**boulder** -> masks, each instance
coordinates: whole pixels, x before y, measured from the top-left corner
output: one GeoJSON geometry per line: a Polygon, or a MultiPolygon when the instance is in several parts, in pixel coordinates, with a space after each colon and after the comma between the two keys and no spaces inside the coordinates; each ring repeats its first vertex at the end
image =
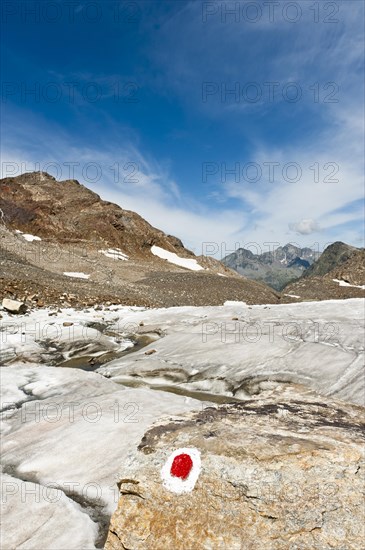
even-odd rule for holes
{"type": "Polygon", "coordinates": [[[364,496],[364,445],[363,432],[365,415],[362,407],[321,397],[301,386],[287,386],[267,391],[252,399],[232,404],[212,406],[208,404],[200,411],[160,422],[147,431],[136,451],[132,451],[121,469],[120,496],[118,507],[111,519],[105,550],[213,549],[322,550],[326,548],[346,550],[363,548],[365,519],[364,496]]]}
{"type": "Polygon", "coordinates": [[[152,349],[148,350],[144,352],[146,356],[147,355],[151,355],[155,353],[156,353],[157,350],[155,349],[152,349]]]}
{"type": "Polygon", "coordinates": [[[26,312],[27,311],[27,307],[25,303],[21,301],[4,298],[2,302],[2,305],[4,309],[11,313],[18,314],[22,314],[26,312]]]}

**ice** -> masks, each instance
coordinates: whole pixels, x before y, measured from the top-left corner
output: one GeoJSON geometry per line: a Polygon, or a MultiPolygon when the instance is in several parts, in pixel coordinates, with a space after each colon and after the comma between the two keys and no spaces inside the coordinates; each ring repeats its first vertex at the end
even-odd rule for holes
{"type": "Polygon", "coordinates": [[[98,526],[82,509],[79,505],[71,500],[60,490],[21,480],[5,474],[0,474],[2,499],[1,528],[1,550],[25,549],[60,550],[91,550],[96,548],[94,541],[97,537],[98,526]]]}
{"type": "Polygon", "coordinates": [[[4,312],[0,325],[0,334],[4,364],[20,365],[24,362],[38,364],[45,363],[57,353],[65,359],[85,355],[97,355],[107,350],[119,351],[131,344],[130,333],[137,333],[141,322],[145,332],[151,327],[160,329],[164,336],[145,348],[110,362],[98,370],[121,381],[166,384],[178,384],[185,389],[232,395],[243,395],[250,380],[269,379],[302,383],[327,395],[332,395],[363,403],[359,398],[364,387],[364,376],[356,358],[363,358],[364,299],[351,299],[316,302],[300,302],[291,304],[249,306],[241,302],[231,302],[223,307],[181,307],[150,310],[117,306],[100,312],[93,310],[76,312],[71,308],[65,310],[57,317],[49,317],[46,309],[15,318],[4,312]],[[73,327],[63,327],[64,321],[73,321],[73,327]],[[157,349],[152,355],[145,355],[146,350],[157,349]]]}
{"type": "Polygon", "coordinates": [[[86,274],[82,272],[64,272],[63,274],[66,276],[75,278],[88,279],[89,279],[90,275],[91,274],[86,274]]]}
{"type": "Polygon", "coordinates": [[[111,362],[98,370],[118,380],[140,380],[152,385],[155,378],[160,385],[163,378],[167,384],[176,384],[188,390],[205,391],[240,397],[249,396],[250,386],[265,380],[284,382],[301,383],[326,395],[331,395],[364,405],[365,386],[363,370],[360,365],[364,355],[364,299],[350,299],[280,305],[250,306],[239,304],[205,308],[172,308],[132,314],[135,320],[156,324],[166,333],[164,337],[142,350],[111,362]],[[144,353],[151,347],[157,351],[152,356],[144,353]]]}
{"type": "Polygon", "coordinates": [[[51,309],[38,309],[15,318],[3,310],[0,325],[1,351],[4,366],[0,368],[1,392],[2,467],[6,482],[3,521],[3,549],[30,548],[84,549],[100,547],[110,515],[116,507],[118,498],[116,482],[126,460],[135,449],[147,429],[155,420],[208,405],[188,396],[203,391],[207,400],[213,394],[246,399],[268,387],[286,382],[303,384],[321,393],[364,405],[363,335],[365,299],[350,299],[275,305],[249,306],[242,302],[230,302],[220,307],[181,307],[154,309],[119,306],[79,311],[69,308],[50,318],[51,309]],[[141,326],[145,334],[158,328],[162,336],[146,347],[109,362],[95,372],[46,365],[56,356],[69,358],[125,349],[141,326]],[[50,503],[43,488],[52,486],[60,499],[50,503]],[[32,502],[32,490],[41,494],[39,502],[32,502]],[[186,396],[147,387],[183,392],[186,396]],[[151,356],[144,353],[151,348],[157,350],[151,356]]]}
{"type": "Polygon", "coordinates": [[[30,399],[22,389],[29,381],[25,373],[13,371],[10,368],[7,374],[7,381],[6,385],[2,379],[2,385],[0,397],[0,412],[10,409],[14,409],[20,404],[30,399]]]}
{"type": "Polygon", "coordinates": [[[189,259],[180,257],[175,253],[170,252],[155,245],[151,247],[151,251],[153,254],[174,264],[194,271],[203,270],[204,268],[198,264],[197,260],[193,259],[189,259]]]}
{"type": "Polygon", "coordinates": [[[5,548],[20,548],[23,540],[30,536],[28,548],[93,548],[96,541],[96,530],[89,525],[85,510],[95,522],[106,527],[110,516],[116,507],[119,495],[117,487],[118,476],[128,455],[136,448],[147,428],[160,417],[201,408],[199,401],[165,392],[155,392],[148,389],[125,388],[95,373],[74,369],[38,366],[1,367],[2,392],[8,409],[2,414],[2,469],[20,482],[26,481],[39,486],[56,487],[65,497],[53,507],[47,502],[47,493],[40,492],[40,504],[35,504],[30,495],[24,504],[19,502],[19,495],[9,496],[5,513],[7,525],[13,526],[25,511],[22,504],[26,505],[29,516],[37,516],[37,520],[32,523],[28,517],[23,530],[11,529],[13,538],[4,540],[5,548]],[[48,546],[48,535],[39,532],[38,513],[46,521],[53,516],[56,525],[53,545],[48,546]],[[66,507],[70,493],[73,500],[82,504],[82,510],[70,502],[62,520],[62,506],[66,507]],[[73,517],[81,532],[78,537],[74,537],[73,517]],[[57,542],[57,535],[62,528],[66,538],[57,542]],[[14,406],[9,408],[9,401],[13,395],[15,399],[14,406]],[[67,547],[67,542],[74,538],[73,545],[67,547]],[[70,516],[70,532],[67,526],[70,516]]]}
{"type": "MultiPolygon", "coordinates": [[[[101,331],[118,318],[109,310],[109,321],[107,316],[93,310],[89,312],[76,312],[70,307],[55,316],[49,316],[49,313],[55,313],[48,309],[35,310],[29,314],[15,317],[4,312],[0,325],[1,364],[20,364],[24,362],[44,363],[58,358],[58,362],[65,360],[82,356],[96,356],[109,351],[119,352],[133,346],[131,339],[122,337],[123,325],[120,326],[120,330],[114,326],[114,335],[104,335],[101,331]]],[[[132,329],[132,324],[127,326],[132,329]]]]}

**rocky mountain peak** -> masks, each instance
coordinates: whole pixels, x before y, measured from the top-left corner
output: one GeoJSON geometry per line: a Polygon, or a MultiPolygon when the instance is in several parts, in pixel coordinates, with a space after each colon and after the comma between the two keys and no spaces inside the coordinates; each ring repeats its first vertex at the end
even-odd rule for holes
{"type": "Polygon", "coordinates": [[[333,269],[346,262],[358,249],[350,245],[344,243],[340,241],[336,241],[327,247],[322,254],[308,269],[304,274],[304,276],[322,276],[329,272],[333,269]]]}
{"type": "Polygon", "coordinates": [[[136,213],[126,210],[111,202],[102,200],[100,196],[75,180],[58,181],[47,172],[31,172],[12,178],[6,178],[0,181],[0,207],[3,212],[4,221],[8,228],[16,229],[60,242],[75,240],[93,242],[98,246],[102,245],[116,247],[131,255],[146,255],[153,244],[174,252],[179,251],[180,255],[191,257],[192,253],[184,247],[181,241],[175,237],[169,236],[152,226],[136,213]]]}

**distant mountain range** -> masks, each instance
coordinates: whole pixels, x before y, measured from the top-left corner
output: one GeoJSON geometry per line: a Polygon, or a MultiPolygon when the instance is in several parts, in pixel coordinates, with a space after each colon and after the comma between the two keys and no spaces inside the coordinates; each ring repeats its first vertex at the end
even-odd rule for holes
{"type": "Polygon", "coordinates": [[[305,273],[320,256],[320,253],[309,248],[299,248],[291,244],[287,244],[272,251],[265,252],[261,254],[254,254],[249,250],[241,248],[223,258],[222,263],[245,277],[264,283],[280,292],[289,282],[297,279],[305,273]]]}
{"type": "Polygon", "coordinates": [[[328,246],[322,254],[309,248],[300,248],[290,244],[278,248],[272,252],[266,252],[262,254],[254,254],[249,250],[242,248],[227,256],[222,260],[223,264],[245,277],[264,283],[278,291],[282,292],[281,301],[288,302],[292,296],[297,300],[318,300],[364,296],[365,274],[365,251],[339,241],[328,246]]]}

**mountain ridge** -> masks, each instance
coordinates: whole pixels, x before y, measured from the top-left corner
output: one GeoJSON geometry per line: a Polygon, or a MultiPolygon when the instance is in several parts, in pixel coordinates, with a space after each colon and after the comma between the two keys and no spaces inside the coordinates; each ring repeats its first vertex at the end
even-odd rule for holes
{"type": "Polygon", "coordinates": [[[123,246],[126,253],[144,254],[145,250],[154,245],[160,246],[172,252],[178,252],[186,256],[193,256],[192,252],[185,248],[181,240],[154,227],[135,212],[126,210],[111,202],[103,200],[99,195],[76,180],[67,180],[57,181],[52,175],[42,172],[34,172],[0,180],[0,207],[3,213],[3,220],[9,228],[34,232],[41,237],[53,237],[60,241],[85,240],[109,246],[123,246]],[[69,214],[74,214],[75,218],[71,218],[69,214]]]}
{"type": "Polygon", "coordinates": [[[292,280],[300,277],[303,273],[321,254],[307,247],[300,248],[288,242],[286,245],[278,247],[273,251],[269,251],[258,254],[254,254],[250,250],[242,248],[238,249],[221,260],[224,265],[236,271],[241,275],[266,284],[279,292],[292,280]]]}
{"type": "Polygon", "coordinates": [[[323,276],[325,275],[335,268],[346,262],[355,252],[360,250],[355,247],[342,242],[343,241],[336,241],[328,246],[317,260],[313,262],[303,274],[304,277],[317,276],[323,276]]]}

